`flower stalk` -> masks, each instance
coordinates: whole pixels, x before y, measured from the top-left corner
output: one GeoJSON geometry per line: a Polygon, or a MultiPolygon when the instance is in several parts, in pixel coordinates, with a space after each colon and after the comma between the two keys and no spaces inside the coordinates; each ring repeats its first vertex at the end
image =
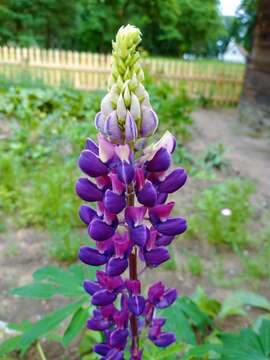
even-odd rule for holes
{"type": "MultiPolygon", "coordinates": [[[[132,340],[131,347],[131,352],[135,355],[133,356],[138,356],[139,352],[139,345],[138,326],[137,317],[132,312],[130,315],[130,320],[131,336],[132,340]]],[[[131,252],[129,256],[129,279],[137,281],[138,280],[137,265],[137,249],[138,248],[134,247],[131,252]]],[[[130,184],[128,188],[128,206],[134,206],[134,190],[132,185],[130,184]]]]}
{"type": "Polygon", "coordinates": [[[80,178],[76,184],[76,191],[79,197],[88,203],[95,202],[97,207],[91,207],[87,204],[80,205],[79,217],[87,225],[89,237],[94,246],[85,245],[80,248],[79,257],[82,262],[91,266],[103,266],[102,270],[96,270],[96,281],[84,280],[85,291],[91,295],[91,302],[96,308],[87,323],[89,329],[102,332],[104,340],[92,349],[103,359],[124,360],[124,351],[129,350],[129,360],[142,360],[143,348],[140,339],[142,331],[147,331],[149,339],[158,347],[166,347],[175,341],[175,334],[161,330],[167,319],[157,317],[158,309],[164,309],[173,304],[177,297],[177,291],[173,288],[167,289],[163,283],[158,281],[149,287],[147,294],[143,294],[139,274],[148,268],[156,268],[169,259],[170,255],[167,248],[176,236],[184,232],[188,226],[184,218],[170,216],[175,203],[168,200],[169,195],[182,187],[186,183],[187,175],[183,168],[172,169],[172,157],[176,144],[175,137],[167,131],[157,143],[146,146],[146,140],[157,130],[158,118],[151,105],[149,96],[143,84],[144,78],[137,48],[141,40],[140,30],[128,24],[118,31],[113,47],[113,56],[112,73],[110,77],[108,91],[101,103],[101,111],[96,115],[95,124],[99,131],[97,144],[91,139],[87,139],[85,148],[81,153],[78,163],[81,170],[87,177],[80,178]]]}

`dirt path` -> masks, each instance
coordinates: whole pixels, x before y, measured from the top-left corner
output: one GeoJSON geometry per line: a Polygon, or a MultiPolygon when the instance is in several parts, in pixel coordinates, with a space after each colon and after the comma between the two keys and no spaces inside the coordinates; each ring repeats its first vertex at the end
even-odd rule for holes
{"type": "Polygon", "coordinates": [[[257,185],[257,195],[261,197],[262,205],[270,207],[270,139],[262,138],[257,138],[252,135],[251,131],[242,124],[238,122],[238,113],[236,109],[215,110],[198,110],[193,113],[193,117],[195,125],[193,140],[191,144],[192,151],[195,153],[205,150],[209,144],[221,142],[228,151],[226,156],[230,161],[233,171],[241,176],[247,177],[254,181],[257,185]]]}

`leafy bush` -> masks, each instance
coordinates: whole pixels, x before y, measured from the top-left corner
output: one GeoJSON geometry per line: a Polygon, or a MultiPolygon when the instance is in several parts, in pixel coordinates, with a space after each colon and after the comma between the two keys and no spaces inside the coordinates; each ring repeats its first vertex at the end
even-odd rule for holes
{"type": "Polygon", "coordinates": [[[254,190],[254,185],[250,181],[237,178],[227,180],[223,183],[214,185],[205,190],[196,198],[195,203],[196,214],[193,215],[190,220],[190,229],[192,234],[202,237],[213,244],[228,244],[232,246],[242,245],[246,243],[248,239],[248,231],[247,226],[253,213],[252,207],[250,201],[250,197],[254,190]]]}
{"type": "Polygon", "coordinates": [[[12,217],[16,213],[16,226],[41,225],[51,232],[56,245],[57,241],[59,245],[54,246],[52,253],[64,260],[70,260],[75,258],[80,240],[76,241],[70,237],[74,235],[72,229],[80,224],[77,213],[79,202],[74,193],[74,183],[78,176],[75,156],[83,146],[83,142],[86,134],[92,135],[95,131],[93,121],[100,99],[99,93],[93,93],[89,94],[81,92],[56,88],[33,89],[11,88],[7,91],[3,91],[0,101],[0,111],[6,118],[12,134],[0,142],[0,173],[6,174],[1,178],[0,191],[1,200],[0,212],[12,217]],[[63,228],[70,229],[69,237],[63,234],[63,228]]]}
{"type": "Polygon", "coordinates": [[[255,239],[252,239],[252,244],[255,248],[256,252],[251,254],[249,251],[241,252],[238,253],[246,273],[249,277],[256,278],[270,278],[270,249],[269,245],[270,231],[269,218],[269,214],[267,214],[266,219],[262,221],[262,228],[258,235],[257,235],[255,239]]]}
{"type": "Polygon", "coordinates": [[[224,144],[220,143],[216,143],[218,144],[213,144],[208,147],[204,155],[203,160],[206,167],[208,169],[214,168],[220,170],[224,167],[228,165],[228,161],[224,158],[225,148],[224,144]]]}

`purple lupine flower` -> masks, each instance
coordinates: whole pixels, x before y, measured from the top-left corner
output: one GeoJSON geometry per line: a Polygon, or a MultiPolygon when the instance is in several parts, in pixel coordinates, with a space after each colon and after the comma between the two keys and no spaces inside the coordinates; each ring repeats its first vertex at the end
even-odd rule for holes
{"type": "Polygon", "coordinates": [[[144,185],[141,190],[137,192],[137,198],[139,202],[143,205],[148,206],[146,207],[151,207],[155,205],[157,200],[157,192],[154,186],[151,181],[147,180],[146,181],[144,185]]]}
{"type": "Polygon", "coordinates": [[[96,270],[96,280],[85,280],[83,284],[85,290],[91,297],[91,302],[96,308],[87,323],[89,329],[103,332],[103,341],[94,346],[93,350],[101,359],[124,360],[124,351],[130,342],[130,360],[141,360],[143,351],[140,347],[139,338],[144,326],[150,339],[157,347],[167,347],[176,340],[174,334],[162,330],[166,319],[155,317],[159,310],[171,306],[177,298],[176,288],[167,289],[161,281],[149,286],[147,294],[143,292],[137,271],[138,261],[142,263],[141,268],[154,268],[161,265],[170,258],[167,246],[188,227],[184,218],[171,216],[174,205],[174,201],[167,201],[168,195],[175,192],[185,184],[188,176],[183,168],[172,169],[172,155],[176,146],[176,139],[168,130],[157,143],[146,146],[146,139],[154,133],[158,124],[158,117],[151,105],[149,96],[143,84],[143,72],[138,61],[139,56],[136,48],[140,41],[140,31],[134,27],[129,25],[120,29],[113,45],[113,71],[109,80],[109,91],[101,102],[100,112],[95,116],[95,125],[99,131],[97,143],[88,138],[79,158],[78,164],[83,173],[87,176],[78,180],[75,187],[78,197],[87,202],[96,202],[96,207],[91,207],[86,204],[80,206],[79,215],[83,223],[87,226],[91,243],[81,247],[78,256],[83,263],[89,266],[103,266],[102,270],[96,270]],[[135,152],[140,151],[139,157],[135,152]]]}
{"type": "Polygon", "coordinates": [[[89,247],[90,246],[82,246],[79,251],[79,255],[78,253],[79,258],[83,263],[94,266],[104,265],[108,261],[109,257],[109,255],[104,254],[100,253],[97,249],[89,247]]]}
{"type": "Polygon", "coordinates": [[[103,197],[103,192],[99,189],[98,189],[97,185],[85,178],[81,178],[77,181],[76,186],[76,191],[79,197],[84,200],[90,202],[101,201],[103,197]]]}
{"type": "Polygon", "coordinates": [[[157,189],[161,192],[168,193],[172,193],[176,191],[184,185],[187,179],[187,175],[184,169],[180,168],[176,169],[167,176],[161,183],[157,189]]]}

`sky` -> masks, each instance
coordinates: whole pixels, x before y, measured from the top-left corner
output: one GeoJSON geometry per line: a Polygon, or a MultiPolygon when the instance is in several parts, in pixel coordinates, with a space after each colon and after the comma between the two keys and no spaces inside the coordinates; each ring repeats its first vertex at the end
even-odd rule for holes
{"type": "Polygon", "coordinates": [[[236,8],[237,8],[240,3],[241,0],[220,0],[221,11],[223,15],[231,16],[235,15],[236,8]]]}

